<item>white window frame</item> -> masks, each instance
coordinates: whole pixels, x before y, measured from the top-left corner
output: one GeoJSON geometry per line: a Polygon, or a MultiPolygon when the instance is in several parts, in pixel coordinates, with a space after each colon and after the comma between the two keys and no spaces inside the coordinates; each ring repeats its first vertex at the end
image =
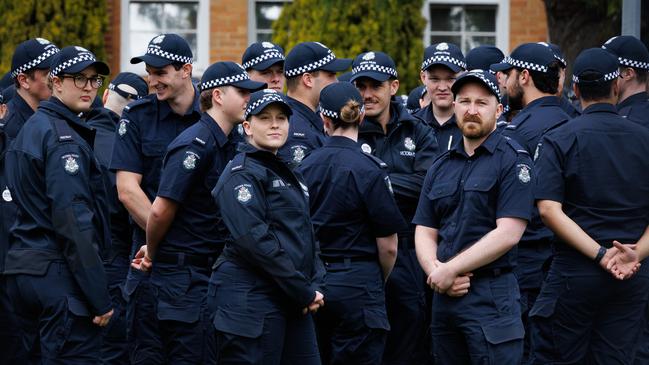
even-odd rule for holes
{"type": "Polygon", "coordinates": [[[485,5],[496,6],[496,27],[495,31],[496,39],[496,46],[506,54],[509,54],[509,33],[510,23],[509,19],[510,13],[510,0],[425,0],[422,9],[422,14],[426,21],[426,26],[423,37],[423,42],[425,47],[430,45],[431,30],[430,23],[430,5],[463,5],[467,6],[478,5],[485,5]]]}
{"type": "Polygon", "coordinates": [[[283,2],[288,4],[292,2],[292,0],[248,0],[248,43],[249,45],[258,41],[257,36],[257,28],[256,7],[256,3],[283,2]]]}
{"type": "MultiPolygon", "coordinates": [[[[160,0],[137,0],[137,2],[167,2],[171,3],[178,2],[198,2],[197,25],[197,54],[194,58],[201,61],[193,63],[193,77],[200,77],[210,64],[209,56],[210,18],[210,0],[176,0],[172,1],[160,0]]],[[[134,65],[130,64],[131,55],[127,54],[130,49],[129,39],[129,26],[130,22],[129,5],[133,0],[121,0],[120,8],[121,12],[120,27],[120,68],[121,72],[133,72],[140,75],[146,75],[145,67],[143,63],[134,65]]],[[[146,43],[142,47],[143,53],[146,49],[146,43]]]]}

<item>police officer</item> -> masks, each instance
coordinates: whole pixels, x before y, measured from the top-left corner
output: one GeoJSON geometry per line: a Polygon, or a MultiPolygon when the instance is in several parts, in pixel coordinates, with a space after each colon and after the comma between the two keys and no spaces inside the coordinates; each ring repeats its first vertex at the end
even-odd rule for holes
{"type": "Polygon", "coordinates": [[[465,58],[458,46],[451,43],[444,42],[431,45],[425,49],[420,75],[422,83],[426,86],[431,102],[414,115],[421,119],[434,129],[441,152],[450,150],[454,142],[458,142],[462,136],[461,132],[457,125],[453,111],[451,87],[458,74],[466,68],[465,58]]]}
{"type": "Polygon", "coordinates": [[[119,123],[120,115],[127,104],[148,94],[148,87],[145,81],[138,75],[128,72],[124,72],[117,75],[109,84],[102,97],[103,107],[92,109],[87,115],[87,124],[96,130],[94,142],[94,153],[102,168],[102,172],[106,181],[110,210],[111,245],[104,262],[105,269],[114,310],[110,326],[104,328],[102,348],[102,361],[106,364],[129,364],[128,354],[127,329],[125,314],[126,306],[122,291],[129,267],[132,235],[128,212],[120,202],[118,198],[114,172],[109,170],[116,133],[119,123]]]}
{"type": "Polygon", "coordinates": [[[79,46],[71,46],[63,49],[52,58],[50,73],[53,95],[50,100],[42,102],[37,111],[26,123],[7,152],[5,170],[13,198],[18,208],[18,215],[12,230],[5,268],[8,290],[32,356],[32,361],[45,363],[88,364],[99,360],[101,342],[100,327],[107,324],[113,312],[101,257],[110,243],[107,198],[99,164],[91,151],[94,133],[77,114],[89,110],[96,93],[109,69],[105,63],[97,61],[93,53],[79,46]],[[36,356],[40,346],[40,359],[36,356]]]}
{"type": "Polygon", "coordinates": [[[419,86],[414,88],[410,91],[406,105],[406,108],[411,115],[415,113],[430,103],[430,100],[427,100],[427,95],[426,88],[423,84],[419,86]]]}
{"type": "Polygon", "coordinates": [[[497,118],[502,111],[496,77],[487,71],[475,70],[461,75],[453,85],[452,90],[455,96],[454,107],[458,123],[464,138],[450,150],[438,158],[428,172],[413,222],[417,225],[415,236],[418,259],[428,277],[427,282],[435,290],[432,307],[432,332],[435,363],[442,364],[519,364],[522,359],[524,330],[521,320],[518,287],[512,270],[516,261],[515,247],[523,233],[531,214],[533,177],[532,162],[527,152],[514,141],[494,132],[497,118]]]}
{"type": "MultiPolygon", "coordinates": [[[[186,40],[175,33],[157,35],[149,43],[145,54],[131,59],[132,63],[145,62],[147,71],[149,87],[156,92],[133,102],[124,109],[117,129],[110,169],[116,171],[116,182],[120,200],[129,212],[133,223],[133,249],[136,250],[145,244],[145,229],[152,202],[158,190],[162,161],[167,147],[172,140],[185,129],[200,119],[199,93],[192,84],[192,52],[186,40]]],[[[163,362],[163,350],[148,279],[138,270],[130,270],[125,287],[126,295],[129,299],[127,313],[129,324],[129,338],[134,348],[131,359],[134,364],[146,363],[159,364],[163,362]]]]}
{"type": "MultiPolygon", "coordinates": [[[[372,51],[361,54],[355,58],[352,68],[352,81],[359,90],[364,102],[366,118],[359,131],[359,143],[363,152],[376,156],[387,164],[387,169],[394,191],[395,198],[402,216],[408,223],[412,220],[425,174],[439,151],[432,129],[419,119],[409,114],[400,103],[391,99],[400,86],[394,61],[385,53],[372,51]]],[[[423,340],[426,329],[425,278],[417,262],[414,250],[414,226],[409,224],[399,229],[399,253],[394,271],[386,285],[386,297],[388,314],[392,330],[388,336],[384,361],[389,364],[421,362],[425,355],[425,344],[423,340]]]]}
{"type": "Polygon", "coordinates": [[[250,80],[247,73],[240,65],[233,62],[219,62],[210,66],[204,73],[199,85],[202,115],[200,120],[180,134],[169,146],[164,159],[158,192],[152,205],[146,228],[146,244],[136,257],[134,261],[143,260],[139,267],[148,271],[154,262],[151,276],[161,337],[163,341],[165,358],[168,364],[195,364],[212,362],[204,357],[209,343],[206,298],[209,277],[212,265],[223,249],[225,238],[216,223],[220,220],[217,207],[210,195],[220,174],[234,155],[234,149],[228,146],[228,136],[235,125],[241,123],[251,90],[265,88],[266,84],[250,80]]]}
{"type": "Polygon", "coordinates": [[[293,167],[298,166],[306,155],[324,145],[325,137],[322,120],[316,111],[321,90],[327,85],[336,81],[336,72],[343,71],[349,68],[352,60],[346,59],[338,59],[332,51],[323,44],[316,42],[304,42],[296,45],[289,53],[286,58],[284,72],[286,77],[288,102],[293,112],[289,122],[290,128],[287,143],[278,151],[278,156],[293,167]]]}
{"type": "Polygon", "coordinates": [[[620,281],[606,270],[611,256],[623,255],[632,249],[615,242],[636,243],[646,230],[649,207],[649,162],[645,157],[649,152],[647,129],[618,116],[615,105],[618,95],[618,60],[604,49],[592,48],[581,52],[575,61],[573,72],[574,89],[584,109],[582,115],[545,134],[537,163],[539,177],[535,197],[543,221],[557,235],[556,252],[541,291],[530,313],[532,333],[532,359],[535,364],[560,363],[629,364],[639,343],[638,338],[647,321],[647,305],[649,301],[649,273],[644,265],[630,280],[620,281]]]}
{"type": "Polygon", "coordinates": [[[647,127],[649,127],[649,96],[646,88],[649,72],[649,52],[644,43],[635,37],[627,35],[610,38],[602,47],[617,57],[620,65],[620,77],[618,81],[619,87],[619,98],[617,107],[620,115],[647,127]]]}
{"type": "Polygon", "coordinates": [[[275,154],[285,142],[288,134],[290,109],[284,95],[268,90],[252,93],[245,114],[244,127],[249,143],[227,166],[212,193],[222,214],[223,221],[231,236],[215,266],[208,292],[208,302],[214,314],[213,322],[216,333],[217,364],[320,364],[312,314],[324,304],[322,284],[324,272],[310,218],[307,186],[275,154]]]}
{"type": "Polygon", "coordinates": [[[564,111],[567,114],[572,118],[578,117],[581,113],[573,103],[569,100],[568,95],[573,91],[571,90],[565,89],[565,80],[567,65],[567,63],[563,56],[562,52],[559,46],[555,44],[551,43],[539,42],[540,44],[547,45],[552,51],[554,55],[555,59],[559,61],[559,86],[557,90],[556,96],[559,97],[560,106],[564,111]]]}
{"type": "MultiPolygon", "coordinates": [[[[490,66],[501,62],[505,57],[502,51],[498,47],[487,45],[481,45],[470,50],[466,55],[467,70],[472,70],[476,69],[487,70],[497,75],[497,72],[490,69],[490,66]]],[[[501,130],[507,125],[508,121],[509,105],[507,102],[507,96],[504,89],[504,82],[499,84],[500,91],[502,97],[501,104],[503,104],[503,111],[497,123],[497,130],[501,130]]]]}
{"type": "MultiPolygon", "coordinates": [[[[503,135],[516,140],[531,156],[535,156],[542,136],[548,131],[568,121],[570,118],[563,110],[556,95],[560,80],[559,75],[561,66],[551,50],[546,45],[535,43],[526,43],[519,46],[501,63],[491,66],[498,71],[505,73],[507,77],[505,86],[510,104],[520,111],[502,131],[503,135]]],[[[544,268],[552,254],[551,243],[554,234],[541,222],[538,210],[534,209],[532,217],[518,246],[518,261],[515,269],[521,293],[523,323],[528,329],[528,312],[532,307],[541,287],[544,268]]],[[[525,363],[528,359],[529,349],[529,336],[525,337],[525,363]]]]}
{"type": "Polygon", "coordinates": [[[279,92],[283,92],[285,83],[284,68],[284,62],[285,58],[283,48],[270,42],[257,42],[250,45],[245,51],[242,57],[242,65],[246,70],[251,80],[268,84],[269,89],[275,90],[279,92]]]}
{"type": "Polygon", "coordinates": [[[327,305],[315,316],[322,362],[326,364],[380,364],[389,327],[385,304],[383,284],[392,270],[397,256],[397,231],[405,225],[392,194],[390,180],[386,172],[387,165],[375,157],[361,152],[357,147],[358,129],[363,116],[363,100],[357,89],[350,82],[340,82],[325,86],[320,95],[320,109],[326,130],[329,137],[324,147],[315,151],[298,168],[308,186],[311,212],[315,233],[321,248],[321,257],[327,271],[325,283],[327,290],[327,305]]]}

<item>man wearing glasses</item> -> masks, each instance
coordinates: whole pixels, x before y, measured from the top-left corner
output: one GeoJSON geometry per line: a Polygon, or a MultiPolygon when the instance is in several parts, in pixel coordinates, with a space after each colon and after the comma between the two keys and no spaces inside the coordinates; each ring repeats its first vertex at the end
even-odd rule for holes
{"type": "Polygon", "coordinates": [[[8,292],[22,327],[23,342],[30,350],[30,359],[35,363],[59,362],[69,364],[85,364],[99,361],[101,343],[100,328],[107,325],[113,313],[101,257],[109,244],[110,235],[105,190],[100,169],[91,147],[94,133],[78,115],[89,110],[103,79],[100,74],[109,74],[108,66],[95,58],[93,53],[81,47],[70,45],[52,58],[49,84],[52,90],[52,98],[42,102],[33,116],[29,118],[6,153],[5,159],[8,184],[18,209],[16,221],[10,236],[5,271],[8,292]]]}

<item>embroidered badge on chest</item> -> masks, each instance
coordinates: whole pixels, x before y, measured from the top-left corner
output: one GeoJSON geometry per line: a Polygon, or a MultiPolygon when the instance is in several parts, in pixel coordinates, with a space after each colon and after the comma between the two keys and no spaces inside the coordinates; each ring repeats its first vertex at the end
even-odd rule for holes
{"type": "Polygon", "coordinates": [[[79,167],[78,158],[79,156],[76,154],[68,154],[61,157],[63,164],[65,172],[71,175],[75,175],[78,171],[80,166],[79,167]]]}
{"type": "Polygon", "coordinates": [[[410,151],[414,151],[416,148],[416,146],[414,142],[411,137],[406,137],[404,140],[404,145],[406,149],[410,151]]]}

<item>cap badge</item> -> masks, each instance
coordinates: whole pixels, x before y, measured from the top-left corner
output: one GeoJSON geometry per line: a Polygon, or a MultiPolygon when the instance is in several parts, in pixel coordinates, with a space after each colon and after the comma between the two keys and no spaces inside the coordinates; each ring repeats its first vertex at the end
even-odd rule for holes
{"type": "Polygon", "coordinates": [[[436,50],[443,51],[448,50],[449,48],[448,44],[445,42],[441,42],[443,43],[439,43],[436,47],[436,50]]]}
{"type": "Polygon", "coordinates": [[[88,50],[84,48],[79,46],[75,46],[75,49],[80,52],[89,52],[88,50]]]}
{"type": "Polygon", "coordinates": [[[164,40],[165,36],[166,35],[160,35],[156,37],[150,42],[154,44],[159,44],[164,40]]]}
{"type": "Polygon", "coordinates": [[[40,38],[36,38],[37,41],[42,45],[50,44],[50,41],[46,40],[48,39],[40,38]]]}
{"type": "Polygon", "coordinates": [[[265,48],[274,48],[274,45],[270,42],[262,42],[262,46],[265,48]]]}
{"type": "Polygon", "coordinates": [[[375,57],[375,53],[373,52],[368,52],[361,58],[364,60],[368,60],[366,61],[373,60],[375,57]]]}

